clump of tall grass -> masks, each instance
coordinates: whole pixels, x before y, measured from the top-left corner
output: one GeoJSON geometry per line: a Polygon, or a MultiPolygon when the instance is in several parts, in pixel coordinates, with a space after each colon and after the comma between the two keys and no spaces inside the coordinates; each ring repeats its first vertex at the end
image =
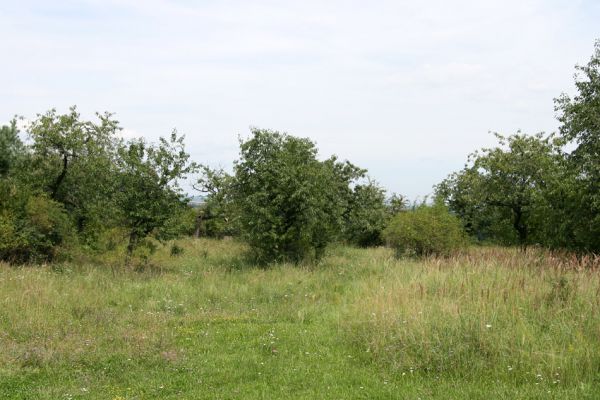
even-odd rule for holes
{"type": "Polygon", "coordinates": [[[400,374],[426,374],[452,376],[463,378],[488,377],[517,383],[528,382],[559,384],[596,380],[600,371],[600,277],[597,272],[598,258],[572,256],[535,249],[525,251],[497,248],[475,248],[451,257],[431,257],[416,261],[405,260],[389,266],[384,274],[372,277],[361,285],[344,324],[350,340],[372,354],[375,361],[400,374]]]}

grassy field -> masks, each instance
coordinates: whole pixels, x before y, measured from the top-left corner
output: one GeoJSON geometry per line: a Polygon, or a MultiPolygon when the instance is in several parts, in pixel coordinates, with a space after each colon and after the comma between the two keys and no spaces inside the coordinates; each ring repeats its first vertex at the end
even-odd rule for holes
{"type": "Polygon", "coordinates": [[[539,251],[524,253],[509,249],[477,248],[450,259],[396,260],[388,249],[333,248],[319,266],[278,265],[265,269],[245,264],[242,245],[232,241],[188,240],[177,243],[185,250],[180,256],[170,256],[169,246],[159,249],[146,267],[133,270],[104,263],[80,263],[18,268],[0,264],[0,399],[353,399],[600,399],[600,272],[574,259],[560,259],[539,251]]]}

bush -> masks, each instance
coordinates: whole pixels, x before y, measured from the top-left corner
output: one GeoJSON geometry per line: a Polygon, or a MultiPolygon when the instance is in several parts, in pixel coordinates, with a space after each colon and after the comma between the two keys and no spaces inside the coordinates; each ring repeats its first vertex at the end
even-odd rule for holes
{"type": "Polygon", "coordinates": [[[449,212],[445,206],[437,204],[433,206],[421,205],[410,211],[402,212],[395,216],[383,233],[386,243],[395,250],[398,256],[407,256],[448,255],[464,246],[466,242],[465,235],[460,220],[449,212]]]}
{"type": "Polygon", "coordinates": [[[41,195],[27,197],[23,202],[16,202],[17,207],[13,210],[5,210],[0,213],[0,259],[18,263],[48,261],[55,259],[61,248],[73,239],[73,227],[62,205],[41,195]]]}

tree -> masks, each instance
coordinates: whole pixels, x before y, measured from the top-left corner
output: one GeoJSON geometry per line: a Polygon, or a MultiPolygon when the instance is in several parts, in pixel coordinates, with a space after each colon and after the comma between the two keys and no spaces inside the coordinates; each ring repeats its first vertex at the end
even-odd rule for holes
{"type": "Polygon", "coordinates": [[[317,259],[322,255],[326,245],[336,238],[343,229],[343,214],[347,207],[347,197],[350,192],[347,179],[355,175],[355,167],[348,163],[341,163],[334,157],[324,161],[317,160],[317,147],[310,140],[268,130],[253,129],[251,138],[240,143],[240,159],[235,163],[234,202],[239,211],[241,233],[248,242],[256,259],[262,263],[279,260],[297,262],[307,258],[317,259]]]}
{"type": "MultiPolygon", "coordinates": [[[[64,202],[70,189],[62,190],[67,176],[74,170],[82,167],[94,158],[105,156],[114,146],[116,133],[120,130],[117,121],[112,119],[111,113],[97,114],[99,123],[81,120],[80,115],[74,105],[67,114],[60,115],[53,109],[41,115],[28,126],[29,135],[33,141],[32,146],[33,153],[37,158],[38,163],[43,164],[45,174],[42,178],[50,195],[53,200],[64,202]]],[[[76,182],[80,184],[84,182],[76,182]]]]}
{"type": "Polygon", "coordinates": [[[15,165],[22,154],[24,150],[23,144],[18,135],[19,132],[16,126],[16,120],[12,120],[9,125],[0,126],[0,177],[5,177],[15,165]]]}
{"type": "Polygon", "coordinates": [[[585,250],[600,252],[600,40],[596,40],[594,53],[586,66],[576,66],[575,84],[577,89],[577,94],[572,98],[566,94],[562,94],[555,101],[555,109],[558,113],[558,118],[561,123],[560,132],[566,140],[576,144],[576,148],[568,155],[569,167],[573,171],[574,185],[571,189],[579,195],[572,200],[579,206],[573,207],[570,217],[574,221],[573,228],[573,239],[577,245],[585,250]]]}
{"type": "Polygon", "coordinates": [[[405,210],[407,205],[407,199],[403,195],[392,193],[392,194],[386,203],[387,209],[388,214],[392,217],[405,210]]]}
{"type": "Polygon", "coordinates": [[[120,146],[118,152],[119,156],[117,160],[118,174],[118,191],[116,195],[116,199],[122,219],[122,224],[129,230],[129,239],[127,249],[127,262],[131,257],[133,252],[141,241],[151,233],[160,230],[174,214],[183,210],[187,201],[180,188],[179,181],[187,174],[194,170],[196,164],[189,162],[189,155],[185,151],[183,135],[178,137],[174,130],[169,139],[160,138],[158,145],[147,144],[143,139],[132,140],[120,146]]]}
{"type": "MultiPolygon", "coordinates": [[[[62,203],[75,223],[79,233],[83,233],[87,225],[101,226],[107,224],[113,211],[110,194],[114,189],[114,169],[118,139],[117,134],[121,128],[111,113],[97,114],[98,122],[82,120],[74,105],[67,114],[59,114],[53,109],[37,117],[28,127],[29,135],[31,139],[32,159],[29,174],[24,180],[29,180],[31,185],[45,191],[52,200],[62,203]]],[[[93,236],[96,232],[86,232],[93,236]]]]}
{"type": "Polygon", "coordinates": [[[385,200],[385,190],[376,183],[370,180],[363,184],[358,184],[354,186],[345,217],[345,235],[347,240],[360,246],[369,246],[382,244],[381,233],[386,226],[388,221],[389,215],[385,200]]]}
{"type": "Polygon", "coordinates": [[[450,176],[435,189],[437,193],[462,220],[468,232],[477,235],[493,233],[496,238],[506,225],[512,226],[517,244],[524,246],[530,242],[532,233],[536,236],[545,230],[536,225],[534,221],[542,223],[543,219],[535,217],[537,212],[548,209],[547,198],[548,189],[554,182],[560,168],[562,159],[561,148],[562,142],[551,135],[546,137],[542,133],[531,136],[518,134],[507,137],[496,134],[500,147],[483,149],[470,155],[468,164],[463,170],[450,176]]]}

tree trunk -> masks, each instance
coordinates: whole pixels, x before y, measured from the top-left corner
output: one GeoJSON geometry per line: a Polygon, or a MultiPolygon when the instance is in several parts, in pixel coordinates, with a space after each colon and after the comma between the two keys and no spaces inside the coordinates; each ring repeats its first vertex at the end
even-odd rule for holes
{"type": "Polygon", "coordinates": [[[137,245],[138,238],[138,234],[136,230],[132,230],[130,234],[127,249],[126,257],[125,261],[125,265],[129,265],[130,263],[133,252],[137,245]]]}
{"type": "Polygon", "coordinates": [[[77,220],[76,226],[77,224],[77,231],[80,235],[84,231],[86,222],[86,217],[82,216],[78,216],[76,222],[77,220]]]}
{"type": "Polygon", "coordinates": [[[56,179],[52,187],[51,197],[53,200],[57,200],[56,197],[58,193],[59,188],[67,173],[68,163],[68,159],[67,154],[63,155],[63,165],[62,170],[60,174],[56,179]]]}
{"type": "Polygon", "coordinates": [[[195,227],[194,238],[199,238],[201,233],[201,227],[203,218],[201,214],[196,217],[196,223],[195,227]]]}
{"type": "Polygon", "coordinates": [[[524,250],[527,245],[527,234],[528,234],[526,225],[523,222],[523,213],[521,207],[517,207],[513,209],[514,215],[513,227],[517,231],[519,244],[524,250]]]}

